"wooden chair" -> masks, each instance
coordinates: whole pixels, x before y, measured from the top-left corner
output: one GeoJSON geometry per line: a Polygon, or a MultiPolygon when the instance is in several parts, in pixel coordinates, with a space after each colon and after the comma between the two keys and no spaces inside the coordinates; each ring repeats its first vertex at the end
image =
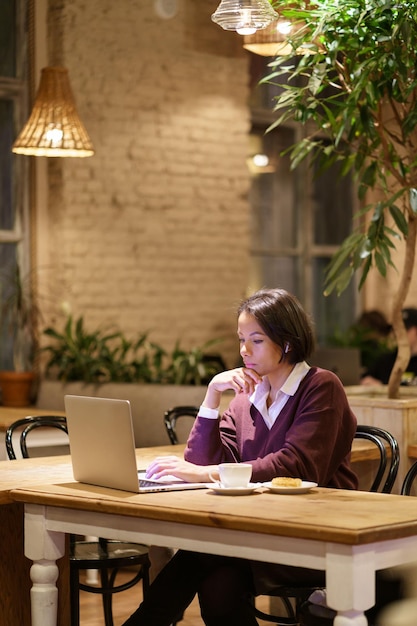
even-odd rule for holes
{"type": "Polygon", "coordinates": [[[398,473],[400,458],[399,446],[397,440],[386,430],[376,426],[358,425],[355,438],[367,440],[374,444],[379,452],[379,461],[377,470],[375,474],[374,479],[369,489],[372,492],[391,493],[393,487],[398,473]]]}
{"type": "MultiPolygon", "coordinates": [[[[133,587],[142,580],[144,595],[149,587],[149,572],[150,564],[147,546],[143,545],[100,538],[98,540],[86,541],[71,535],[69,559],[70,565],[70,591],[71,613],[71,626],[78,626],[80,618],[79,595],[80,590],[102,595],[105,626],[113,626],[112,603],[113,595],[133,587]],[[100,585],[94,585],[80,582],[80,570],[99,570],[100,576],[100,585]],[[132,578],[123,584],[116,586],[116,577],[120,568],[135,566],[132,578]]],[[[18,435],[20,430],[19,442],[22,458],[29,458],[30,454],[28,450],[27,441],[28,436],[33,430],[41,428],[55,428],[67,434],[66,417],[45,415],[43,416],[31,416],[18,420],[7,428],[5,440],[7,453],[10,460],[16,459],[14,436],[18,435]]]]}
{"type": "Polygon", "coordinates": [[[192,423],[189,418],[195,419],[198,413],[198,407],[187,405],[182,406],[176,406],[166,411],[164,415],[164,422],[167,433],[171,443],[174,445],[180,443],[180,439],[185,440],[191,427],[192,423]],[[188,418],[187,425],[183,431],[181,437],[177,431],[177,422],[182,418],[182,422],[186,422],[186,418],[188,418]]]}
{"type": "MultiPolygon", "coordinates": [[[[378,453],[377,466],[369,491],[374,492],[390,493],[397,477],[400,458],[399,448],[397,440],[386,430],[375,426],[358,425],[354,438],[365,439],[374,444],[378,453]]],[[[278,587],[272,597],[277,597],[281,600],[286,616],[276,616],[262,612],[254,605],[253,609],[256,616],[266,621],[284,626],[298,626],[300,623],[302,607],[305,607],[308,599],[314,591],[320,591],[320,589],[300,584],[299,586],[290,587],[286,586],[278,587]]],[[[317,607],[318,616],[305,614],[302,624],[309,626],[324,626],[333,624],[334,612],[329,609],[317,607]]]]}

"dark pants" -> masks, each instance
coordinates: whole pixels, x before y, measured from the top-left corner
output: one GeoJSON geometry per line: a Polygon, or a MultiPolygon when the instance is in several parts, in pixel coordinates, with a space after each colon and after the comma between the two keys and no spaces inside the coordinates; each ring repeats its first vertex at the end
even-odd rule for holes
{"type": "Polygon", "coordinates": [[[199,599],[201,615],[206,626],[256,626],[257,622],[251,609],[250,599],[255,593],[260,594],[279,584],[313,584],[324,582],[324,573],[284,566],[262,564],[234,558],[183,551],[178,551],[152,583],[146,597],[136,612],[122,626],[167,626],[179,620],[197,593],[199,599]],[[264,565],[266,571],[255,590],[254,581],[254,572],[257,579],[261,574],[264,565]]]}

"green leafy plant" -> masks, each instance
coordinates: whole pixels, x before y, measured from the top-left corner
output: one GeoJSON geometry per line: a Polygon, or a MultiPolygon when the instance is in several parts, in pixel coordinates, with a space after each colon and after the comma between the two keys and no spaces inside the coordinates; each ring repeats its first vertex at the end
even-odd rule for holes
{"type": "Polygon", "coordinates": [[[353,232],[341,245],[328,267],[325,282],[325,293],[343,292],[356,272],[360,274],[359,289],[363,285],[372,266],[385,276],[389,266],[394,266],[392,253],[398,241],[405,241],[405,254],[397,291],[393,296],[391,318],[399,352],[388,385],[388,397],[397,397],[402,375],[409,361],[410,351],[401,313],[409,290],[414,266],[417,229],[417,68],[415,60],[417,41],[417,5],[416,1],[364,0],[317,0],[310,2],[295,0],[286,8],[281,6],[281,13],[301,26],[289,40],[293,51],[291,55],[276,57],[271,63],[271,72],[264,80],[278,86],[275,108],[277,117],[271,128],[294,120],[304,126],[304,137],[291,148],[290,155],[293,169],[307,158],[318,163],[320,172],[337,163],[341,163],[341,174],[353,173],[356,178],[361,207],[353,232]],[[378,199],[367,203],[371,189],[378,199]]]}
{"type": "Polygon", "coordinates": [[[205,384],[218,372],[226,369],[224,364],[220,358],[206,353],[207,349],[219,341],[217,340],[213,340],[206,342],[203,346],[193,348],[188,351],[183,350],[177,342],[169,359],[170,363],[162,375],[164,379],[172,384],[194,384],[198,385],[205,384]]]}
{"type": "Polygon", "coordinates": [[[42,348],[49,356],[45,368],[45,375],[65,381],[81,380],[87,383],[122,382],[134,382],[176,384],[202,384],[223,367],[223,363],[217,358],[206,354],[206,349],[216,341],[210,341],[202,346],[186,351],[177,343],[171,355],[161,347],[148,339],[148,333],[143,333],[134,339],[127,339],[121,331],[100,329],[92,331],[87,330],[82,316],[75,320],[69,314],[62,332],[50,327],[44,329],[44,334],[52,339],[52,343],[42,348]]]}

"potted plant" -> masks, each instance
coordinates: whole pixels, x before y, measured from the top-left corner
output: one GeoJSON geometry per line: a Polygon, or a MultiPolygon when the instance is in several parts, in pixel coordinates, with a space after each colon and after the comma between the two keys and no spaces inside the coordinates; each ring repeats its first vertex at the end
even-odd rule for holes
{"type": "MultiPolygon", "coordinates": [[[[33,383],[35,378],[34,369],[34,355],[36,347],[36,337],[39,312],[32,298],[30,275],[22,277],[18,262],[9,270],[4,272],[0,278],[1,299],[0,320],[2,331],[2,336],[8,340],[3,341],[3,346],[11,346],[12,362],[7,364],[9,368],[0,371],[1,402],[7,406],[27,406],[31,405],[33,383]]],[[[2,360],[5,368],[5,350],[3,349],[2,360]]]]}
{"type": "Polygon", "coordinates": [[[49,353],[45,368],[45,375],[63,381],[81,381],[85,383],[101,384],[110,382],[127,383],[140,383],[186,385],[205,385],[213,375],[226,367],[219,355],[209,355],[206,350],[217,340],[207,341],[205,345],[184,350],[177,341],[171,354],[156,343],[149,340],[147,332],[141,333],[135,338],[129,339],[119,330],[114,328],[108,329],[100,328],[88,331],[82,315],[75,321],[70,313],[66,321],[62,332],[50,326],[43,331],[53,342],[43,347],[43,351],[49,353]]]}
{"type": "Polygon", "coordinates": [[[164,413],[172,407],[186,405],[199,406],[204,398],[207,380],[226,367],[220,356],[211,354],[211,347],[217,340],[208,341],[204,345],[185,350],[178,341],[170,352],[150,339],[148,331],[128,339],[118,328],[90,328],[82,316],[74,318],[70,314],[64,322],[63,328],[49,327],[43,331],[50,342],[42,348],[47,357],[45,364],[45,375],[40,382],[36,404],[44,410],[64,410],[64,395],[68,394],[122,398],[130,401],[135,439],[137,446],[161,445],[169,441],[165,428],[164,413]]]}
{"type": "Polygon", "coordinates": [[[417,43],[417,7],[415,1],[392,2],[388,0],[316,0],[312,2],[296,0],[280,10],[285,17],[301,26],[289,40],[292,50],[291,54],[272,59],[270,74],[264,80],[278,86],[275,108],[277,118],[270,128],[294,120],[304,126],[304,137],[293,146],[290,153],[293,169],[308,156],[324,169],[336,163],[341,163],[341,174],[354,173],[362,206],[353,232],[341,245],[328,267],[325,283],[325,293],[342,292],[356,273],[360,274],[359,289],[363,286],[371,268],[375,268],[385,277],[388,266],[394,266],[392,252],[399,241],[404,241],[405,252],[396,292],[393,296],[391,319],[399,352],[388,385],[388,397],[398,397],[401,378],[409,361],[410,351],[401,313],[408,293],[414,268],[417,226],[417,69],[415,58],[417,43]]]}

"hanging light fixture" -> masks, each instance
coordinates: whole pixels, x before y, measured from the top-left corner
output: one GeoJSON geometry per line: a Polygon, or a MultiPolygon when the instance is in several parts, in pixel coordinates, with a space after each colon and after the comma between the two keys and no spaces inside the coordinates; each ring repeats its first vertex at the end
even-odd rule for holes
{"type": "Polygon", "coordinates": [[[233,30],[242,35],[254,34],[257,30],[266,28],[270,23],[278,18],[278,15],[271,5],[269,0],[221,0],[220,4],[210,19],[226,30],[233,30]]]}
{"type": "Polygon", "coordinates": [[[253,53],[263,56],[271,57],[280,54],[288,54],[291,50],[291,46],[287,39],[292,30],[291,23],[287,20],[281,18],[269,24],[265,29],[249,35],[244,35],[243,47],[253,53]]]}
{"type": "MultiPolygon", "coordinates": [[[[244,35],[243,47],[252,53],[267,57],[271,57],[281,55],[288,55],[292,53],[293,49],[288,39],[290,36],[295,34],[304,24],[299,23],[295,24],[287,19],[281,17],[264,29],[249,35],[244,35]]],[[[296,54],[300,54],[309,53],[309,48],[304,49],[297,49],[296,54]]]]}
{"type": "Polygon", "coordinates": [[[35,156],[65,157],[86,157],[94,155],[94,149],[89,137],[78,115],[70,85],[67,68],[59,67],[47,67],[42,69],[40,83],[31,114],[26,124],[11,148],[14,153],[35,156]]]}

